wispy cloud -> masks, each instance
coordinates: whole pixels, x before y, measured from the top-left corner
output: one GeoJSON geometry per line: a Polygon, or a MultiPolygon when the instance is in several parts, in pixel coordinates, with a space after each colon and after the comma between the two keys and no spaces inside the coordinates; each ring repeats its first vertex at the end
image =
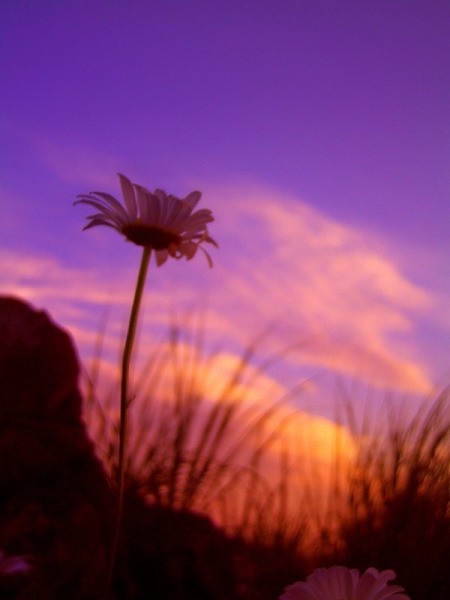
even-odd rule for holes
{"type": "MultiPolygon", "coordinates": [[[[299,199],[260,185],[205,186],[205,204],[214,210],[216,219],[211,228],[221,248],[215,253],[215,269],[207,269],[200,256],[188,265],[173,263],[153,272],[151,289],[144,321],[150,327],[160,327],[172,310],[176,311],[207,307],[210,336],[224,344],[245,343],[272,322],[271,344],[279,348],[298,340],[305,340],[297,353],[289,356],[290,365],[308,366],[364,379],[374,385],[423,393],[431,387],[427,366],[416,359],[420,341],[415,328],[418,319],[430,317],[439,299],[407,278],[383,242],[367,232],[339,223],[299,199]]],[[[107,243],[94,247],[100,232],[89,232],[84,239],[85,250],[93,254],[108,253],[109,261],[90,261],[89,269],[66,266],[63,247],[60,258],[46,256],[38,251],[31,257],[13,250],[1,250],[2,269],[1,276],[2,289],[22,296],[56,311],[58,318],[76,333],[82,346],[95,338],[100,312],[106,308],[113,312],[107,339],[115,349],[124,326],[138,259],[131,265],[123,243],[114,232],[108,232],[107,243]]]]}
{"type": "Polygon", "coordinates": [[[227,293],[216,292],[211,305],[217,310],[218,305],[228,314],[232,314],[237,327],[255,327],[261,319],[276,321],[281,337],[292,339],[294,335],[306,337],[309,341],[302,350],[302,359],[308,363],[329,368],[342,373],[367,377],[373,384],[420,391],[427,389],[429,382],[425,367],[414,362],[415,324],[417,317],[430,314],[437,301],[431,293],[408,280],[401,272],[394,259],[376,238],[368,233],[340,224],[298,199],[276,191],[256,186],[236,186],[210,191],[217,208],[218,224],[225,239],[225,258],[219,257],[222,278],[227,281],[227,293]],[[396,352],[396,337],[402,340],[403,356],[396,352]]]}
{"type": "Polygon", "coordinates": [[[79,145],[78,147],[72,145],[58,144],[47,139],[36,138],[33,143],[38,153],[53,173],[64,182],[90,186],[97,186],[99,190],[111,185],[113,175],[126,167],[118,157],[95,152],[90,148],[79,145]]]}
{"type": "MultiPolygon", "coordinates": [[[[201,381],[207,391],[207,402],[214,401],[241,357],[243,346],[272,323],[271,334],[264,339],[262,355],[302,339],[295,352],[281,356],[276,376],[260,373],[251,381],[241,382],[234,390],[246,398],[239,424],[244,430],[258,412],[289,395],[289,384],[283,380],[283,367],[298,372],[297,383],[310,368],[351,376],[376,386],[422,393],[432,387],[427,365],[414,358],[421,338],[416,328],[419,319],[434,319],[433,310],[443,300],[409,280],[383,242],[366,232],[339,223],[297,198],[255,184],[205,188],[205,205],[212,208],[217,218],[211,229],[221,245],[210,271],[199,256],[189,265],[173,261],[157,271],[152,264],[148,293],[145,297],[137,367],[142,365],[157,343],[164,352],[164,331],[172,312],[206,310],[206,336],[211,347],[220,346],[201,381]]],[[[59,257],[47,255],[42,248],[31,254],[17,250],[0,248],[0,288],[5,293],[18,295],[49,311],[56,321],[71,331],[85,363],[94,355],[97,335],[106,310],[108,318],[103,341],[105,361],[104,372],[107,385],[114,378],[140,253],[111,231],[83,233],[84,256],[89,255],[88,266],[74,266],[63,246],[59,257]],[[136,259],[129,263],[131,249],[136,259]]],[[[340,461],[351,461],[355,447],[349,431],[327,419],[295,409],[296,402],[286,402],[266,427],[276,433],[265,460],[264,473],[275,483],[285,451],[291,458],[293,497],[298,499],[306,488],[313,490],[316,510],[326,510],[324,503],[338,449],[340,461]]],[[[321,390],[312,384],[302,389],[301,406],[320,402],[321,390]]],[[[108,185],[103,189],[115,193],[108,185]]]]}

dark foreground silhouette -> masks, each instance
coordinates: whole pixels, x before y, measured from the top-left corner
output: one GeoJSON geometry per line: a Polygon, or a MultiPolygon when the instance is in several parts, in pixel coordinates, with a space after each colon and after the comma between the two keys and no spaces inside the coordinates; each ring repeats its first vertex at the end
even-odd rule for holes
{"type": "MultiPolygon", "coordinates": [[[[304,578],[318,566],[345,565],[362,571],[369,567],[394,570],[412,600],[448,600],[450,596],[450,572],[447,561],[450,554],[449,419],[449,399],[447,390],[433,403],[425,402],[422,411],[410,421],[395,421],[384,439],[371,438],[370,446],[360,445],[347,500],[341,509],[336,497],[330,497],[330,514],[338,521],[337,535],[329,537],[329,523],[323,521],[323,533],[313,546],[302,545],[304,530],[300,527],[291,534],[283,526],[290,523],[268,511],[261,514],[263,526],[255,528],[254,537],[237,534],[232,540],[206,516],[146,503],[142,481],[129,482],[125,500],[124,524],[114,580],[108,600],[276,600],[287,585],[304,578]]],[[[82,399],[78,387],[79,363],[71,338],[45,314],[16,298],[0,297],[0,600],[103,600],[115,511],[115,487],[99,459],[82,420],[82,399]]],[[[299,523],[307,526],[311,506],[299,500],[299,523]]],[[[171,440],[158,439],[149,441],[162,445],[162,453],[171,440]]]]}
{"type": "MultiPolygon", "coordinates": [[[[14,298],[0,297],[0,599],[35,600],[95,600],[103,595],[114,513],[114,496],[103,467],[97,458],[81,418],[82,402],[78,386],[79,367],[76,352],[69,336],[43,312],[34,310],[30,305],[14,298]]],[[[138,495],[128,492],[123,537],[111,599],[154,598],[158,600],[209,599],[226,600],[249,597],[236,579],[232,563],[231,542],[207,517],[148,506],[138,495]]]]}

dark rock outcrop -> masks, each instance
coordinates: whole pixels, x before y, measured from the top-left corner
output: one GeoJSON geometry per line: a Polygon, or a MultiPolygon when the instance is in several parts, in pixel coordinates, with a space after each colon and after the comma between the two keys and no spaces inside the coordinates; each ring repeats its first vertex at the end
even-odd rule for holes
{"type": "MultiPolygon", "coordinates": [[[[78,386],[79,365],[77,355],[69,335],[54,323],[45,312],[36,310],[26,302],[10,297],[0,297],[0,600],[103,600],[115,511],[114,495],[82,420],[82,400],[78,386]]],[[[237,593],[229,539],[205,516],[147,505],[131,488],[127,493],[122,540],[110,600],[231,600],[245,597],[237,593]]]]}
{"type": "Polygon", "coordinates": [[[79,366],[76,352],[68,335],[43,312],[34,310],[29,304],[11,297],[0,297],[0,549],[6,561],[21,556],[28,567],[13,574],[3,573],[0,564],[0,598],[16,598],[21,600],[80,599],[92,600],[100,595],[105,580],[112,504],[112,497],[104,471],[94,452],[94,447],[87,434],[81,418],[82,401],[78,387],[79,366]]]}

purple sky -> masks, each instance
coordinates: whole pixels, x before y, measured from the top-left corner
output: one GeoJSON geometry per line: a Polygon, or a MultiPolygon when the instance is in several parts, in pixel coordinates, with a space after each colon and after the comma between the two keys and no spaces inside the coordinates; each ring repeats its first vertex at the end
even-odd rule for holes
{"type": "Polygon", "coordinates": [[[211,272],[200,255],[192,264],[175,263],[150,273],[145,322],[155,328],[173,312],[196,306],[208,307],[211,338],[234,354],[257,332],[272,323],[276,328],[267,342],[268,353],[298,339],[307,340],[301,351],[285,359],[282,370],[290,384],[307,376],[328,373],[359,378],[381,389],[425,393],[432,385],[448,383],[450,326],[449,244],[450,202],[450,5],[447,0],[337,1],[137,1],[2,2],[0,8],[0,44],[1,60],[0,131],[3,145],[0,167],[0,285],[3,293],[17,293],[52,311],[57,320],[71,329],[84,357],[89,355],[104,305],[111,307],[111,345],[122,330],[140,254],[111,231],[81,232],[87,211],[71,204],[77,194],[99,189],[119,196],[117,171],[150,188],[161,187],[181,197],[196,188],[203,192],[202,204],[217,215],[210,232],[220,243],[211,272]]]}

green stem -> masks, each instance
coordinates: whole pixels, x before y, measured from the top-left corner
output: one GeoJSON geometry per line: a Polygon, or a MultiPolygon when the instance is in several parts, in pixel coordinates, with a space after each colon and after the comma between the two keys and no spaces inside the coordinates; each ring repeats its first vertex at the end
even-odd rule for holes
{"type": "Polygon", "coordinates": [[[123,353],[122,366],[120,410],[119,448],[118,465],[118,483],[116,517],[106,588],[104,598],[107,600],[112,583],[116,563],[123,516],[126,464],[127,424],[127,409],[130,401],[128,394],[129,368],[135,336],[140,306],[145,284],[151,253],[151,248],[144,246],[141,261],[133,302],[130,315],[128,329],[123,353]]]}

